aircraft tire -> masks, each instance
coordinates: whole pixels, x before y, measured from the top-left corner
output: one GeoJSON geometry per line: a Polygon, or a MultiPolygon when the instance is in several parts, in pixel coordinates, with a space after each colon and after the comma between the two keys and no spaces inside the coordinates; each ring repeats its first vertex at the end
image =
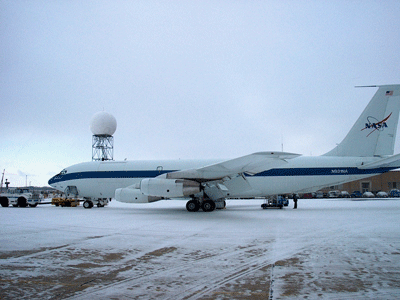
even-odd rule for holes
{"type": "Polygon", "coordinates": [[[215,205],[214,201],[210,200],[207,200],[203,202],[201,207],[204,212],[210,212],[214,210],[215,209],[215,205]]]}
{"type": "Polygon", "coordinates": [[[8,207],[9,205],[9,201],[7,197],[0,197],[0,202],[2,207],[8,207]]]}
{"type": "Polygon", "coordinates": [[[29,204],[30,207],[37,207],[38,203],[34,203],[36,204],[29,204]]]}
{"type": "Polygon", "coordinates": [[[86,200],[85,202],[84,200],[83,207],[86,209],[88,209],[93,207],[93,203],[90,201],[86,200]]]}
{"type": "Polygon", "coordinates": [[[200,206],[197,200],[191,200],[189,201],[188,201],[186,205],[186,209],[190,212],[197,212],[200,208],[200,206]]]}

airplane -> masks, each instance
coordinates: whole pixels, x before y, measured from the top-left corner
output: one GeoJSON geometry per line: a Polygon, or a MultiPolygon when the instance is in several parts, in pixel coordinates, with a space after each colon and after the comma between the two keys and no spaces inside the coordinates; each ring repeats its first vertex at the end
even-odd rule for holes
{"type": "Polygon", "coordinates": [[[93,207],[93,202],[102,203],[101,200],[114,198],[118,201],[128,203],[149,203],[161,200],[176,199],[187,199],[186,208],[189,212],[203,211],[209,212],[226,207],[226,199],[245,199],[275,195],[317,191],[323,187],[337,185],[383,173],[400,167],[400,154],[393,155],[400,110],[400,84],[372,86],[378,89],[343,141],[330,151],[320,156],[302,156],[298,154],[279,151],[259,152],[224,161],[199,160],[95,161],[80,163],[66,168],[49,180],[48,184],[58,190],[67,192],[74,191],[74,194],[85,199],[83,206],[87,208],[93,207]]]}

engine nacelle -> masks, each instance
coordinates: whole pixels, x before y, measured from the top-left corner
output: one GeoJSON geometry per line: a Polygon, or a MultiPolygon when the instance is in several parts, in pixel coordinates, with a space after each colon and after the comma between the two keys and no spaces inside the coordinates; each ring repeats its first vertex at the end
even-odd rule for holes
{"type": "Polygon", "coordinates": [[[177,179],[150,178],[146,179],[143,179],[140,184],[140,190],[143,194],[148,195],[167,198],[179,197],[183,197],[199,193],[200,191],[200,183],[194,181],[177,179]]]}
{"type": "Polygon", "coordinates": [[[116,190],[115,193],[115,199],[120,202],[131,203],[149,203],[161,200],[162,199],[161,197],[157,197],[146,195],[145,195],[138,189],[136,189],[132,187],[128,187],[126,188],[121,188],[116,190]]]}

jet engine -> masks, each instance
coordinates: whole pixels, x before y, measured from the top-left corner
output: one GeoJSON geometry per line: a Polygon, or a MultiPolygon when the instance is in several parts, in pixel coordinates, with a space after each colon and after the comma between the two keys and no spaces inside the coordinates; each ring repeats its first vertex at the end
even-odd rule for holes
{"type": "Polygon", "coordinates": [[[167,198],[179,197],[183,197],[196,194],[200,192],[200,183],[194,181],[178,179],[149,178],[147,179],[143,179],[140,183],[140,190],[144,195],[148,195],[167,198]]]}
{"type": "Polygon", "coordinates": [[[131,203],[149,203],[161,200],[163,198],[161,197],[157,197],[146,195],[145,195],[138,189],[133,188],[135,187],[128,187],[126,188],[121,188],[116,190],[115,193],[115,199],[120,202],[131,203]]]}

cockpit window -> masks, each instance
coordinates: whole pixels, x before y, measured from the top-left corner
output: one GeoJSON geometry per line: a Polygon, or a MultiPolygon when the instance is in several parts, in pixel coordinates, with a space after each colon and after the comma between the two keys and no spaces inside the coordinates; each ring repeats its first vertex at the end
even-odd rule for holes
{"type": "Polygon", "coordinates": [[[60,175],[63,175],[67,173],[67,171],[68,170],[64,169],[60,172],[60,175]]]}

